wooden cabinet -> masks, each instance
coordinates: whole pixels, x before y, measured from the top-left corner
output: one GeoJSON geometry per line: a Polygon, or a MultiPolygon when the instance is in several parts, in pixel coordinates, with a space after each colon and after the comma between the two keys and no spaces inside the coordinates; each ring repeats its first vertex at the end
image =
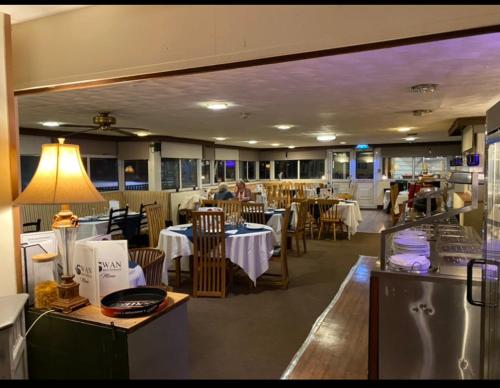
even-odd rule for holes
{"type": "MultiPolygon", "coordinates": [[[[92,306],[87,306],[68,314],[51,312],[40,319],[30,333],[28,340],[28,355],[29,375],[30,379],[184,379],[189,378],[187,301],[190,296],[183,294],[168,292],[169,303],[166,309],[146,317],[136,318],[113,318],[102,315],[99,308],[92,306]]],[[[27,316],[28,325],[40,315],[41,311],[34,309],[29,309],[27,316]]]]}
{"type": "Polygon", "coordinates": [[[18,294],[8,296],[0,297],[0,379],[28,379],[25,334],[25,327],[24,306],[28,299],[28,294],[18,294]]]}

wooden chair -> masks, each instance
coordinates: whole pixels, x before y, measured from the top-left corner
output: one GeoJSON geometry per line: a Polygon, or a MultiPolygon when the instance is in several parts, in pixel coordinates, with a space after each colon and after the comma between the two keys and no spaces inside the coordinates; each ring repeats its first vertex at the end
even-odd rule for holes
{"type": "Polygon", "coordinates": [[[33,222],[31,222],[23,223],[23,233],[28,233],[39,232],[41,229],[41,219],[37,219],[37,221],[33,222]]]}
{"type": "Polygon", "coordinates": [[[129,238],[129,247],[137,248],[142,247],[148,247],[149,245],[148,226],[148,222],[145,210],[145,208],[149,206],[156,205],[157,203],[156,201],[153,203],[145,204],[141,203],[140,205],[139,218],[136,230],[135,235],[129,238]]]}
{"type": "Polygon", "coordinates": [[[202,199],[200,205],[202,207],[215,207],[217,206],[218,200],[212,199],[202,199]]]}
{"type": "Polygon", "coordinates": [[[307,201],[301,201],[297,203],[297,224],[294,230],[288,230],[288,223],[283,223],[285,229],[286,227],[288,237],[295,239],[296,243],[297,255],[301,256],[300,255],[300,248],[299,241],[302,240],[304,248],[304,253],[307,253],[306,238],[305,232],[305,228],[307,217],[308,209],[308,205],[307,201]]]}
{"type": "Polygon", "coordinates": [[[219,207],[223,209],[225,216],[226,221],[230,216],[236,217],[238,220],[241,216],[241,202],[233,200],[221,200],[217,201],[217,207],[219,207]]]}
{"type": "Polygon", "coordinates": [[[162,278],[163,266],[165,255],[161,250],[150,248],[138,248],[134,249],[129,249],[129,259],[141,266],[148,286],[157,286],[162,285],[162,278]]]}
{"type": "Polygon", "coordinates": [[[246,222],[261,224],[265,224],[264,204],[252,203],[245,202],[247,203],[242,203],[242,209],[241,207],[242,216],[245,218],[246,222]]]}
{"type": "Polygon", "coordinates": [[[115,209],[111,208],[109,212],[109,217],[108,221],[107,234],[112,234],[112,239],[128,239],[129,235],[129,232],[127,228],[128,216],[128,211],[129,209],[127,205],[125,208],[115,209]]]}
{"type": "MultiPolygon", "coordinates": [[[[265,282],[267,276],[280,279],[268,282],[269,284],[281,286],[282,288],[287,289],[289,282],[289,277],[287,257],[287,233],[282,233],[281,238],[280,247],[275,249],[271,258],[270,257],[270,262],[280,262],[280,273],[276,273],[269,271],[260,276],[258,280],[259,284],[263,279],[265,282]]],[[[288,225],[290,221],[291,213],[291,208],[287,207],[285,211],[283,221],[284,225],[288,225]]]]}
{"type": "Polygon", "coordinates": [[[225,244],[224,213],[218,211],[208,212],[192,211],[193,229],[193,297],[203,296],[226,297],[227,281],[226,283],[227,272],[230,267],[226,262],[225,244]]]}
{"type": "Polygon", "coordinates": [[[392,223],[395,225],[399,219],[401,212],[398,214],[395,213],[396,206],[398,206],[396,203],[399,192],[399,188],[398,184],[392,184],[390,188],[391,208],[392,223]]]}
{"type": "Polygon", "coordinates": [[[325,228],[329,229],[332,224],[333,226],[333,236],[336,241],[336,225],[343,225],[342,220],[338,217],[337,208],[339,201],[334,199],[333,200],[327,199],[317,201],[320,212],[320,227],[318,237],[318,241],[321,237],[322,233],[325,228]]]}
{"type": "Polygon", "coordinates": [[[319,230],[319,225],[314,215],[314,209],[316,201],[316,200],[311,198],[306,200],[307,208],[307,212],[305,224],[305,230],[309,230],[311,239],[314,239],[314,229],[319,230]]]}

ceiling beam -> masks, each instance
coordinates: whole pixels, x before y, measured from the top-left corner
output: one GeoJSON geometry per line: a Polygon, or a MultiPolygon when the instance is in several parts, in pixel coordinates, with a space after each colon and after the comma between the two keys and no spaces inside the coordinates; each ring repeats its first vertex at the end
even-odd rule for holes
{"type": "Polygon", "coordinates": [[[486,121],[486,116],[478,116],[474,117],[457,118],[450,127],[448,131],[449,136],[461,136],[464,128],[470,125],[485,125],[486,121]]]}

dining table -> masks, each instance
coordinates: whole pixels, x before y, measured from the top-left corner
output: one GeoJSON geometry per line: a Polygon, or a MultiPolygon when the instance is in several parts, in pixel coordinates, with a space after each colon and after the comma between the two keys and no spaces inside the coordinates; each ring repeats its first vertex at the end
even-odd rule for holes
{"type": "MultiPolygon", "coordinates": [[[[225,247],[226,257],[233,263],[239,266],[255,284],[258,277],[267,271],[269,267],[269,260],[272,255],[277,242],[274,231],[270,226],[261,224],[252,224],[237,226],[225,224],[225,247]]],[[[192,224],[183,224],[169,227],[160,231],[158,249],[162,250],[165,254],[165,258],[162,275],[162,281],[168,285],[168,271],[174,259],[181,257],[184,259],[180,262],[186,264],[188,258],[193,254],[192,231],[192,224]]]]}
{"type": "MultiPolygon", "coordinates": [[[[96,215],[94,216],[85,216],[79,218],[79,226],[77,230],[77,240],[99,235],[106,234],[108,226],[109,220],[109,215],[96,215]]],[[[140,221],[140,216],[138,212],[128,212],[127,228],[129,229],[130,235],[133,235],[140,221]]],[[[117,231],[111,234],[119,234],[119,232],[117,231]]]]}
{"type": "MultiPolygon", "coordinates": [[[[354,200],[343,200],[341,199],[337,205],[337,215],[348,228],[348,234],[347,238],[350,240],[353,235],[357,233],[358,227],[363,220],[360,208],[358,201],[354,200]]],[[[315,219],[320,219],[320,212],[318,204],[314,204],[313,211],[313,215],[315,219]]]]}
{"type": "MultiPolygon", "coordinates": [[[[266,223],[269,226],[274,230],[276,239],[279,243],[281,240],[281,232],[283,228],[283,221],[284,217],[285,209],[273,209],[269,208],[264,212],[266,223]]],[[[298,220],[297,203],[293,202],[290,206],[291,206],[291,217],[289,222],[288,229],[295,229],[297,225],[298,220]]]]}

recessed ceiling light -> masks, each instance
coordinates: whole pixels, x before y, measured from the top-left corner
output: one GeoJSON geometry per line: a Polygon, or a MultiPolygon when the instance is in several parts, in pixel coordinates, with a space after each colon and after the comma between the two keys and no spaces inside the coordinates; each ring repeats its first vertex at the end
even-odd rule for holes
{"type": "Polygon", "coordinates": [[[434,84],[428,83],[430,84],[421,84],[415,85],[410,88],[411,91],[417,93],[431,93],[436,91],[438,86],[438,84],[434,84]]]}
{"type": "Polygon", "coordinates": [[[340,142],[340,144],[345,145],[346,143],[347,142],[344,141],[340,142]]]}
{"type": "Polygon", "coordinates": [[[336,139],[336,135],[320,135],[315,138],[319,141],[325,142],[332,141],[336,139]]]}
{"type": "Polygon", "coordinates": [[[136,135],[140,137],[144,137],[150,135],[150,132],[144,131],[139,131],[134,133],[136,134],[136,135]]]}
{"type": "Polygon", "coordinates": [[[230,105],[224,102],[210,102],[206,104],[206,107],[211,110],[223,110],[228,108],[229,106],[230,105]]]}
{"type": "Polygon", "coordinates": [[[51,127],[57,127],[61,124],[59,122],[51,121],[48,121],[40,123],[44,126],[51,127]]]}
{"type": "Polygon", "coordinates": [[[276,147],[282,145],[279,143],[273,143],[270,145],[276,147]]]}
{"type": "Polygon", "coordinates": [[[414,136],[408,136],[404,138],[406,141],[415,141],[417,138],[414,136]]]}
{"type": "Polygon", "coordinates": [[[289,149],[293,149],[296,147],[293,145],[288,146],[289,149]]]}
{"type": "Polygon", "coordinates": [[[411,127],[399,127],[398,130],[400,132],[407,132],[411,130],[413,128],[411,127]]]}
{"type": "Polygon", "coordinates": [[[418,110],[415,110],[412,112],[414,116],[421,116],[430,114],[434,111],[427,109],[422,109],[418,110]]]}
{"type": "Polygon", "coordinates": [[[228,139],[225,137],[214,137],[215,140],[220,141],[224,141],[228,139]]]}
{"type": "Polygon", "coordinates": [[[246,142],[250,144],[255,144],[259,142],[255,140],[250,140],[246,142]]]}
{"type": "Polygon", "coordinates": [[[281,130],[288,130],[292,128],[293,127],[295,126],[288,124],[278,124],[280,125],[275,125],[274,127],[281,130]]]}

